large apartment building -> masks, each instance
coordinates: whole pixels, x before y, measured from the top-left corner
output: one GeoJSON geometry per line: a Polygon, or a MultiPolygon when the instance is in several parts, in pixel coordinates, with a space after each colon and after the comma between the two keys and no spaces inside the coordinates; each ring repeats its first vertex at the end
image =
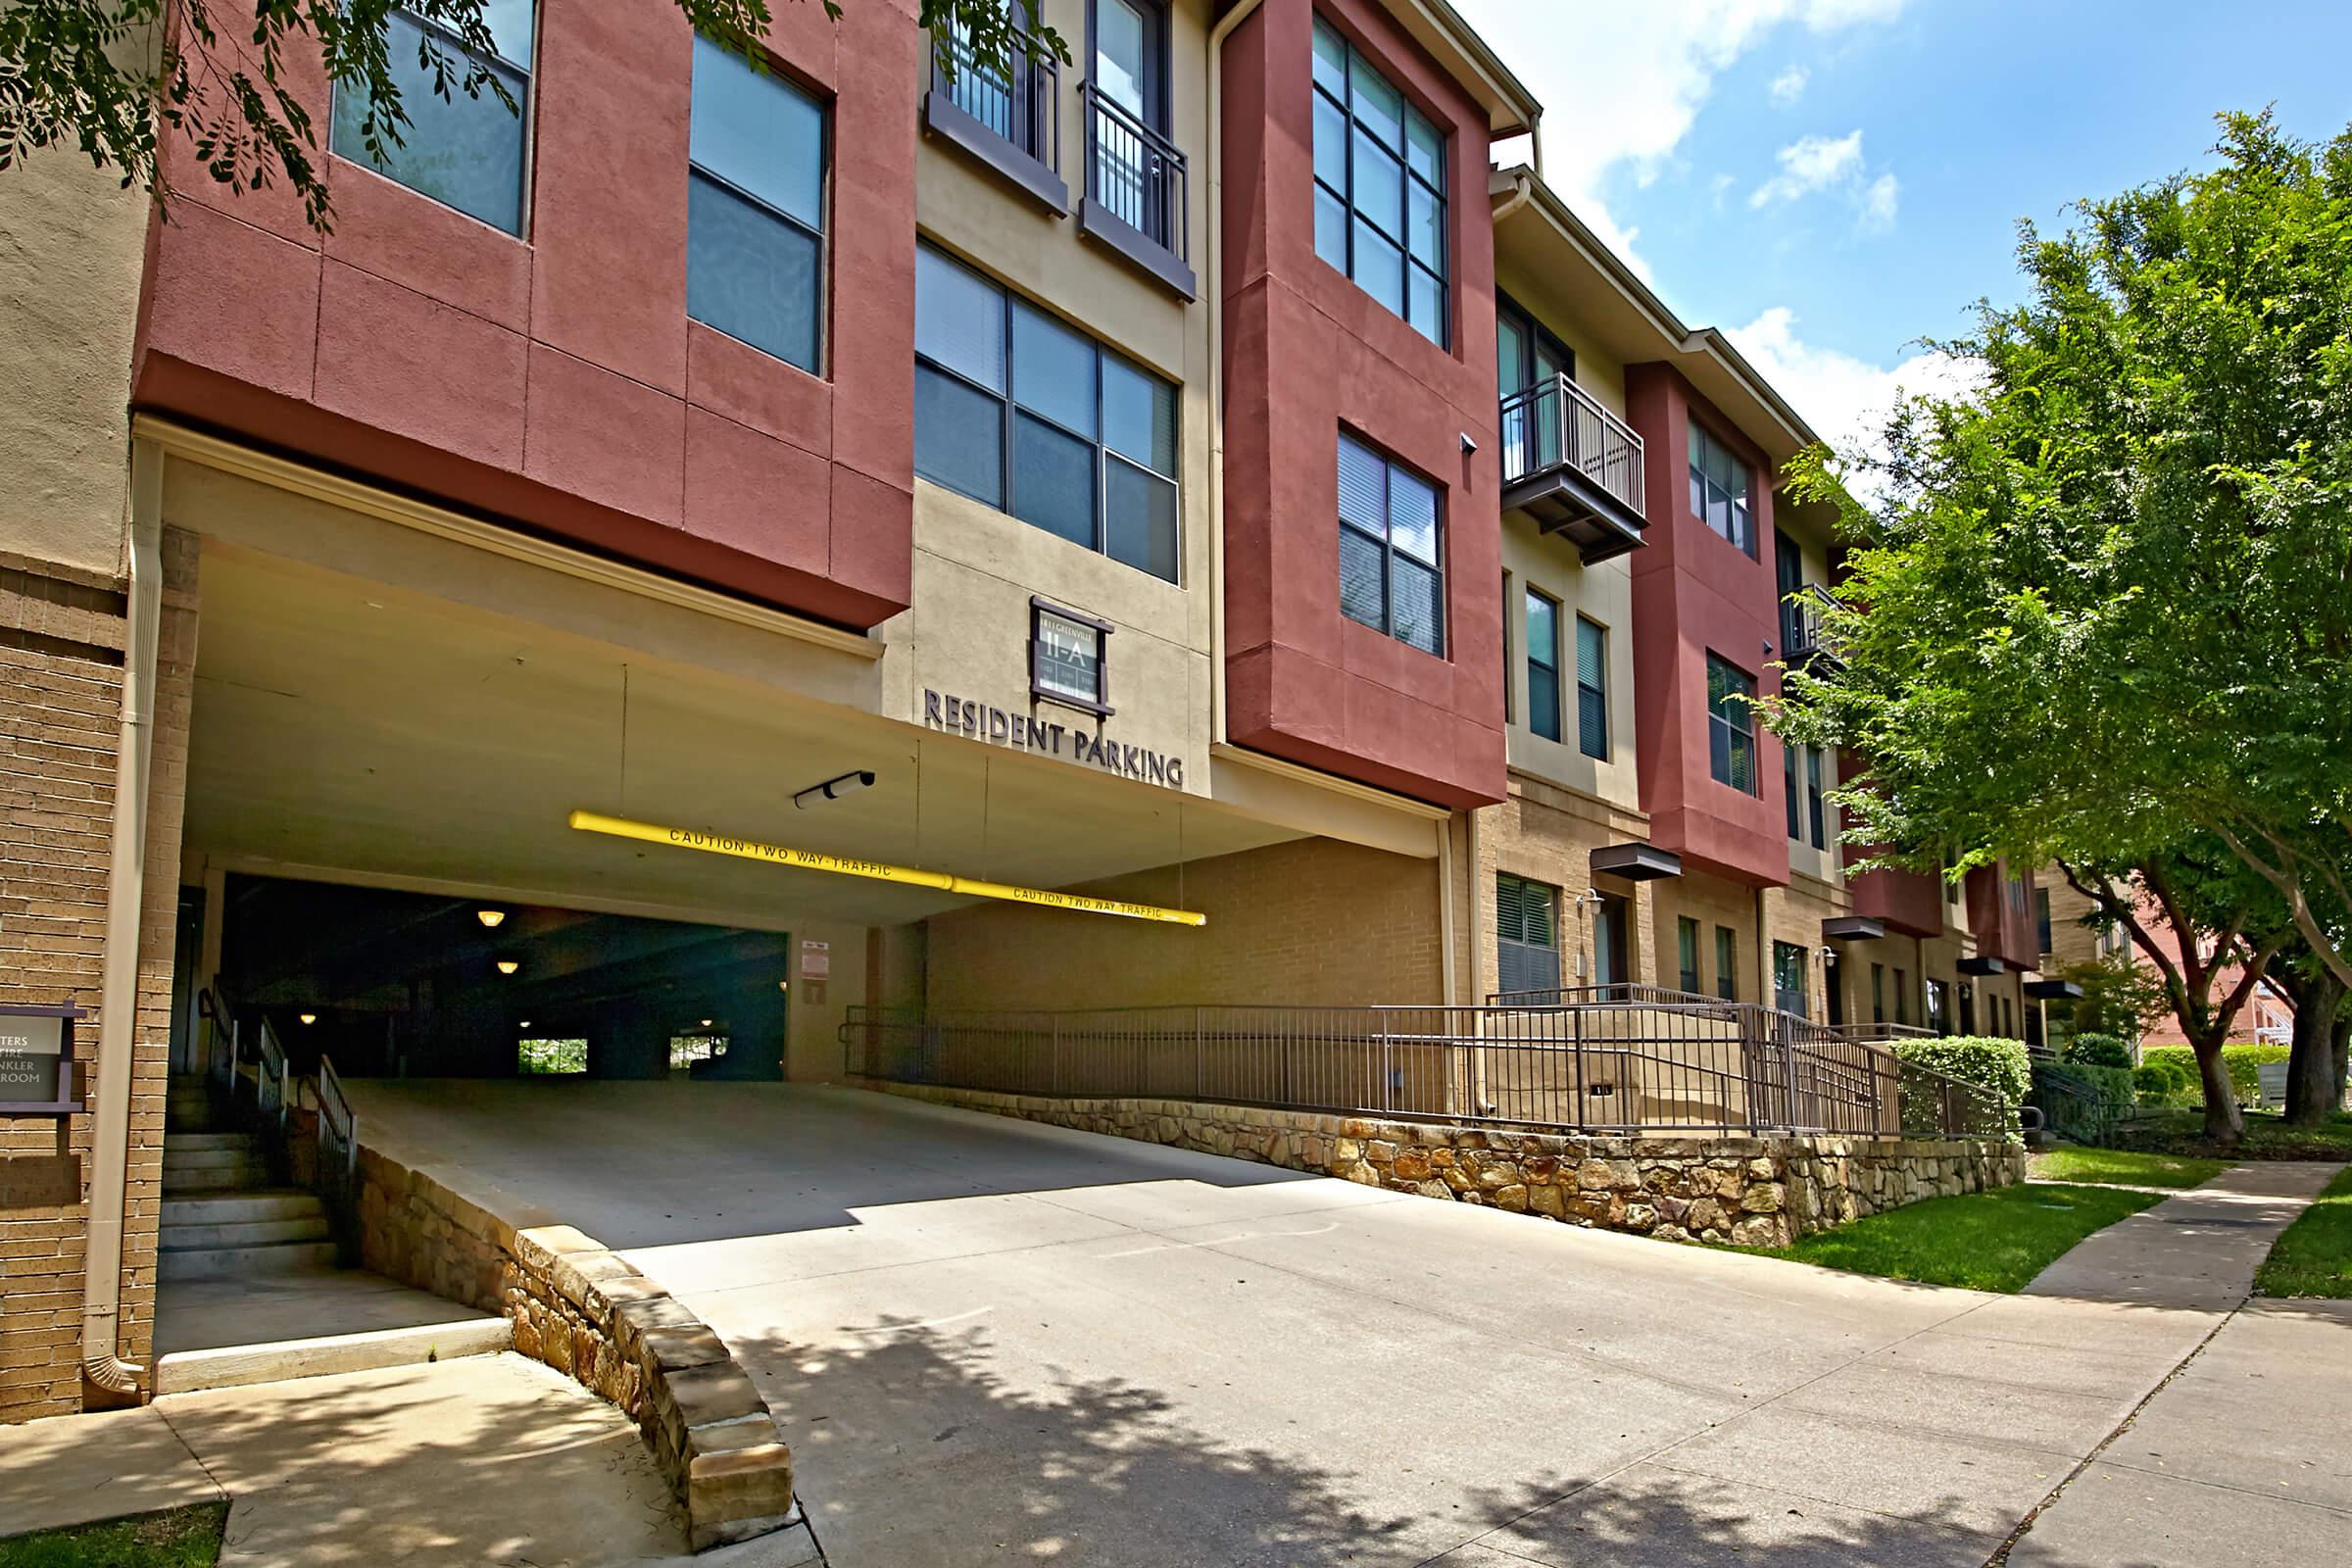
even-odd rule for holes
{"type": "MultiPolygon", "coordinates": [[[[494,4],[495,70],[522,110],[412,88],[408,145],[374,159],[314,59],[288,84],[324,128],[335,221],[322,235],[282,188],[231,195],[172,140],[169,219],[60,155],[0,174],[0,311],[25,375],[0,399],[0,586],[10,751],[0,1008],[72,1010],[69,1064],[0,1120],[0,1230],[8,1240],[0,1415],[24,1417],[136,1396],[152,1332],[168,1075],[198,1067],[207,1010],[245,1006],[352,1074],[512,1075],[521,1041],[578,1040],[595,1077],[837,1075],[846,1008],[1451,1002],[1611,983],[1737,997],[1852,1027],[2023,1032],[2020,976],[2037,963],[2031,878],[1848,877],[1827,798],[1849,760],[1782,747],[1740,700],[1774,692],[1783,663],[1831,657],[1803,606],[1838,569],[1828,517],[1787,501],[1777,474],[1815,435],[1719,332],[1684,325],[1544,183],[1537,101],[1443,0],[1042,0],[1076,59],[991,65],[895,0],[778,7],[764,71],[695,35],[671,0],[494,4]]],[[[394,61],[414,59],[416,20],[394,13],[394,61]]]]}

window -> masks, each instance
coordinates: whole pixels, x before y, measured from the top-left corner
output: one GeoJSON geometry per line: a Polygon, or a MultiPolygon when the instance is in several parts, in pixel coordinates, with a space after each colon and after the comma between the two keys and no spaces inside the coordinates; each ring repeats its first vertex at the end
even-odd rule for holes
{"type": "Polygon", "coordinates": [[[1534,588],[1527,590],[1525,601],[1529,729],[1538,736],[1557,742],[1562,738],[1560,706],[1561,700],[1559,665],[1559,605],[1534,588]]]}
{"type": "Polygon", "coordinates": [[[925,245],[916,258],[915,472],[1071,541],[1171,582],[1179,580],[1178,420],[1176,388],[1038,311],[925,245]]]}
{"type": "Polygon", "coordinates": [[[1609,721],[1607,696],[1607,645],[1605,628],[1582,615],[1578,616],[1578,663],[1577,667],[1579,747],[1585,755],[1604,761],[1609,756],[1609,721]]]}
{"type": "Polygon", "coordinates": [[[1313,28],[1315,253],[1440,347],[1447,344],[1445,138],[1331,26],[1318,19],[1313,28]]]}
{"type": "Polygon", "coordinates": [[[1874,962],[1871,967],[1872,1019],[1874,1023],[1885,1023],[1886,1019],[1886,969],[1882,963],[1874,962]]]}
{"type": "Polygon", "coordinates": [[[725,1035],[696,1034],[672,1036],[668,1044],[668,1069],[672,1077],[692,1077],[697,1064],[721,1060],[727,1054],[728,1039],[725,1035]]]}
{"type": "Polygon", "coordinates": [[[2045,955],[2053,953],[2051,905],[2049,889],[2036,888],[2034,901],[2037,931],[2037,953],[2045,955]]]}
{"type": "Polygon", "coordinates": [[[1893,972],[1895,999],[1895,1021],[1906,1026],[1910,1021],[1908,980],[1907,972],[1898,966],[1893,972]]]}
{"type": "Polygon", "coordinates": [[[1441,518],[1437,487],[1343,432],[1338,441],[1341,604],[1348,617],[1442,658],[1444,641],[1441,518]]]}
{"type": "Polygon", "coordinates": [[[1785,809],[1787,834],[1793,841],[1801,842],[1797,755],[1800,749],[1792,744],[1783,743],[1784,764],[1785,809]]]}
{"type": "Polygon", "coordinates": [[[1826,806],[1821,750],[1815,748],[1807,751],[1806,761],[1808,820],[1810,841],[1816,850],[1826,849],[1826,806]]]}
{"type": "Polygon", "coordinates": [[[1497,382],[1502,408],[1502,466],[1506,474],[1524,474],[1562,460],[1562,421],[1566,401],[1563,393],[1539,391],[1574,379],[1574,352],[1507,298],[1497,298],[1497,382]]]}
{"type": "Polygon", "coordinates": [[[1809,1016],[1807,951],[1802,945],[1774,941],[1773,948],[1775,1004],[1780,1010],[1802,1017],[1809,1016]]]}
{"type": "Polygon", "coordinates": [[[773,73],[760,71],[731,49],[698,34],[695,44],[690,119],[687,308],[689,317],[813,374],[818,370],[823,298],[825,112],[817,100],[773,73]]]}
{"type": "Polygon", "coordinates": [[[1750,478],[1748,466],[1694,419],[1689,422],[1689,464],[1691,510],[1710,529],[1752,557],[1757,551],[1750,506],[1750,478]]]}
{"type": "Polygon", "coordinates": [[[521,1075],[579,1075],[587,1073],[587,1040],[582,1037],[567,1038],[522,1038],[516,1042],[516,1072],[521,1075]]]}
{"type": "Polygon", "coordinates": [[[1095,53],[1085,98],[1089,198],[1122,226],[1172,256],[1184,247],[1185,196],[1183,157],[1169,138],[1168,16],[1164,0],[1094,0],[1089,15],[1095,53]]]}
{"type": "Polygon", "coordinates": [[[371,153],[362,131],[370,102],[364,92],[345,90],[334,93],[329,146],[333,153],[366,166],[417,192],[514,235],[522,233],[530,114],[528,93],[534,33],[532,0],[486,0],[482,17],[494,46],[488,56],[468,49],[445,26],[396,8],[385,18],[388,70],[410,122],[398,147],[386,143],[371,153]],[[452,66],[447,100],[435,90],[432,71],[418,63],[419,49],[429,37],[452,66]],[[462,90],[466,74],[478,69],[488,77],[473,95],[462,90]],[[503,88],[513,107],[501,99],[492,82],[503,88]]]}
{"type": "Polygon", "coordinates": [[[1801,591],[1803,584],[1801,551],[1795,541],[1783,530],[1776,527],[1774,536],[1776,578],[1780,601],[1779,615],[1781,650],[1784,658],[1791,658],[1802,642],[1801,606],[1791,602],[1791,596],[1801,591]]]}
{"type": "Polygon", "coordinates": [[[1680,990],[1696,995],[1702,991],[1700,967],[1700,926],[1697,920],[1689,916],[1680,916],[1677,923],[1680,990]]]}
{"type": "Polygon", "coordinates": [[[1052,701],[1105,717],[1113,711],[1107,705],[1104,651],[1110,625],[1033,598],[1031,602],[1031,695],[1034,700],[1052,701]]]}
{"type": "Polygon", "coordinates": [[[1513,591],[1513,575],[1506,569],[1501,575],[1502,601],[1504,612],[1501,624],[1503,658],[1506,673],[1503,689],[1503,696],[1506,725],[1519,721],[1514,684],[1506,675],[1512,659],[1512,627],[1508,609],[1513,591]]]}
{"type": "Polygon", "coordinates": [[[1933,1032],[1938,1035],[1948,1035],[1953,1031],[1949,1008],[1949,983],[1933,977],[1926,979],[1926,1022],[1933,1032]]]}
{"type": "Polygon", "coordinates": [[[1706,662],[1708,692],[1711,771],[1715,780],[1752,795],[1760,793],[1756,765],[1752,704],[1755,688],[1754,678],[1711,653],[1706,662]]]}
{"type": "Polygon", "coordinates": [[[956,18],[935,32],[937,65],[934,89],[994,135],[1050,172],[1057,165],[1058,152],[1053,141],[1058,122],[1053,96],[1058,89],[1057,74],[1050,55],[1033,57],[1023,45],[1023,36],[1035,31],[1036,19],[1028,0],[1008,0],[997,9],[1005,12],[1015,35],[1007,60],[984,59],[966,20],[956,18]]]}
{"type": "Polygon", "coordinates": [[[1558,945],[1558,888],[1506,873],[1498,873],[1495,881],[1498,936],[1498,989],[1503,992],[1549,991],[1560,988],[1560,960],[1558,945]]]}
{"type": "Polygon", "coordinates": [[[1718,925],[1715,930],[1716,965],[1716,993],[1723,1000],[1737,1000],[1737,935],[1732,929],[1718,925]]]}

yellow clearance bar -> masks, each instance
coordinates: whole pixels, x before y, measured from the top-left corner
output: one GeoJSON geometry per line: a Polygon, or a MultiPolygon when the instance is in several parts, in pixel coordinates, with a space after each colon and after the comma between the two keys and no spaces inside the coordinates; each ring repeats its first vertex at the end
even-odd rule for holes
{"type": "Polygon", "coordinates": [[[1024,903],[1048,907],[1200,927],[1206,923],[1204,913],[1009,885],[775,845],[705,831],[642,822],[575,808],[566,819],[572,829],[798,868],[921,886],[955,894],[1024,903]]]}

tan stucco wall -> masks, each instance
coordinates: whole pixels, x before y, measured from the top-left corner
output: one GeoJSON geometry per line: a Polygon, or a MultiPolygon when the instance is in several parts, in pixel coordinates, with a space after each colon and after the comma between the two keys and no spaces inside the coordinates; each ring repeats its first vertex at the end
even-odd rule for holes
{"type": "Polygon", "coordinates": [[[128,377],[150,204],[142,191],[121,189],[118,176],[94,170],[76,150],[51,149],[0,173],[0,365],[8,370],[0,401],[0,550],[40,563],[112,577],[122,571],[127,494],[128,377]]]}
{"type": "Polygon", "coordinates": [[[1716,927],[1730,928],[1735,934],[1737,964],[1735,1000],[1748,1002],[1768,1001],[1765,971],[1758,968],[1759,950],[1755,890],[1722,879],[1687,870],[1682,875],[1652,883],[1651,941],[1658,956],[1658,984],[1680,986],[1678,918],[1688,914],[1700,922],[1700,990],[1706,995],[1717,995],[1716,927]]]}
{"type": "Polygon", "coordinates": [[[1603,351],[1583,316],[1587,301],[1569,297],[1555,279],[1538,272],[1506,243],[1498,243],[1496,259],[1497,281],[1500,291],[1532,315],[1575,353],[1575,383],[1620,418],[1626,416],[1623,364],[1603,351]]]}
{"type": "Polygon", "coordinates": [[[1219,1003],[1314,1004],[1429,1004],[1441,1001],[1439,883],[1435,862],[1323,839],[1310,839],[1116,878],[1081,891],[1197,909],[1209,917],[1200,929],[999,904],[952,913],[927,921],[928,1004],[935,1009],[1067,1008],[1219,1003]]]}
{"type": "Polygon", "coordinates": [[[1509,722],[1505,732],[1509,764],[1630,810],[1639,810],[1639,782],[1636,768],[1631,573],[1624,557],[1587,568],[1573,546],[1563,539],[1544,536],[1525,514],[1513,512],[1503,515],[1504,616],[1509,722]],[[1526,592],[1531,587],[1560,603],[1561,739],[1555,742],[1537,735],[1529,728],[1526,592]],[[1585,756],[1579,745],[1577,679],[1577,616],[1589,617],[1606,630],[1610,756],[1604,760],[1585,756]]]}

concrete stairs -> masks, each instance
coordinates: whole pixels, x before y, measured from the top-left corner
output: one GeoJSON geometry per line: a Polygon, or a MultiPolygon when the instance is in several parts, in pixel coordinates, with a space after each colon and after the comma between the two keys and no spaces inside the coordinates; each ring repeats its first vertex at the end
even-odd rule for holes
{"type": "Polygon", "coordinates": [[[270,1187],[268,1164],[252,1134],[189,1129],[187,1122],[213,1126],[212,1101],[201,1078],[189,1093],[176,1078],[171,1088],[162,1169],[158,1279],[175,1281],[287,1275],[332,1263],[336,1251],[320,1200],[308,1192],[270,1187]]]}

